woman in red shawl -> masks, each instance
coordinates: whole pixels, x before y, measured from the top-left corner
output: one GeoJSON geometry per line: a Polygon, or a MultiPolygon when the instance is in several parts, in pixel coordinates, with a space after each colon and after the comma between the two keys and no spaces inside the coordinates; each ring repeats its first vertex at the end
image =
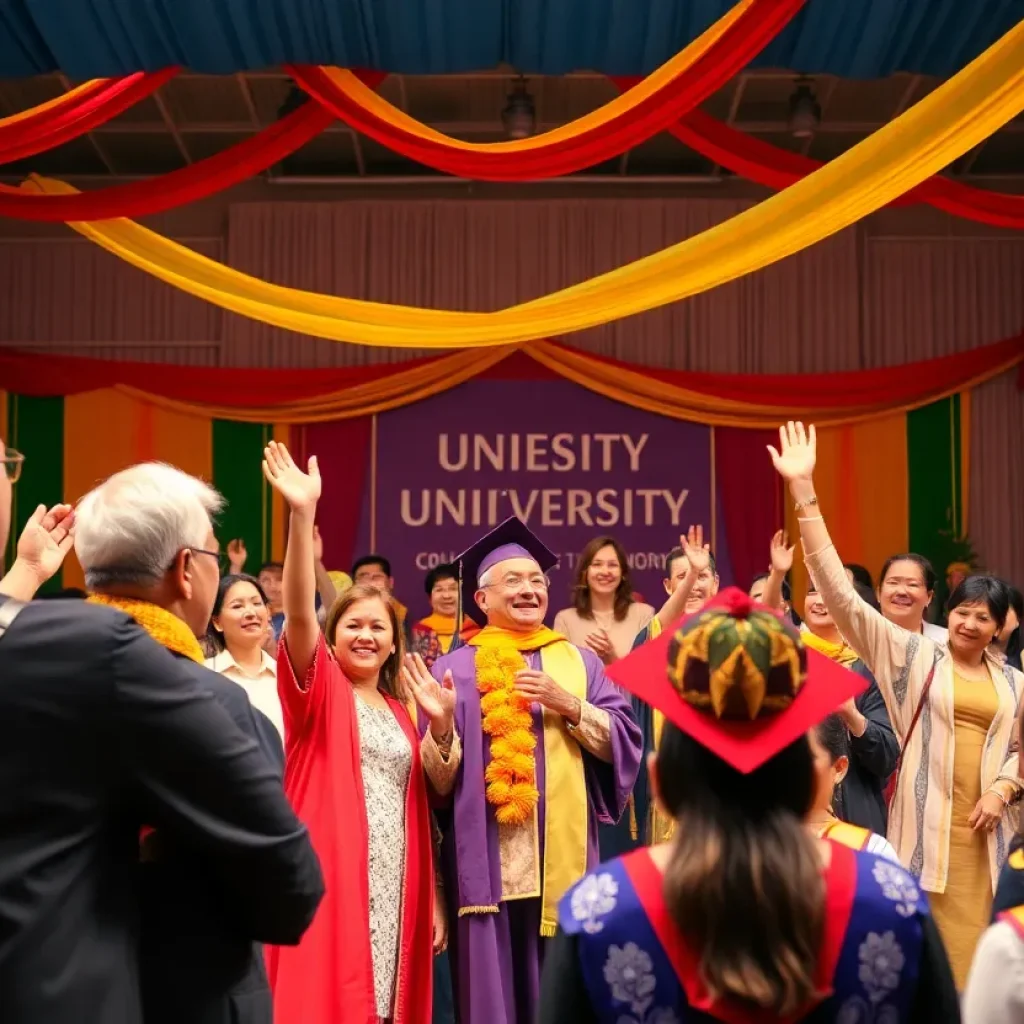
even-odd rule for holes
{"type": "Polygon", "coordinates": [[[267,949],[276,1024],[428,1024],[431,1016],[432,951],[444,945],[443,933],[435,939],[433,867],[426,776],[440,795],[452,789],[459,742],[453,727],[454,689],[450,678],[437,685],[421,663],[402,668],[401,632],[392,603],[376,588],[355,586],[336,602],[321,634],[315,607],[313,524],[322,484],[314,457],[306,474],[297,467],[284,446],[273,442],[265,451],[264,475],[290,506],[291,519],[283,577],[284,632],[278,661],[278,681],[285,722],[287,794],[309,830],[323,868],[328,893],[299,947],[267,949]],[[431,724],[422,743],[404,705],[409,690],[431,724]]]}

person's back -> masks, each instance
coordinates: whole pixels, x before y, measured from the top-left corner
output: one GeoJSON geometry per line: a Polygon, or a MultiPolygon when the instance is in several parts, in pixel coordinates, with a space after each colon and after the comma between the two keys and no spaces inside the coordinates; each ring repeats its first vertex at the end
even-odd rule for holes
{"type": "MultiPolygon", "coordinates": [[[[566,959],[562,978],[581,978],[584,988],[575,995],[582,1012],[571,1020],[617,1024],[644,1007],[639,1020],[702,1022],[773,1018],[738,1016],[738,1004],[710,1002],[697,968],[700,955],[688,947],[665,902],[663,872],[648,848],[608,862],[580,882],[563,900],[560,916],[561,939],[554,955],[566,959]]],[[[832,1024],[837,1021],[871,1019],[901,1022],[931,1020],[922,988],[935,980],[929,973],[929,944],[937,941],[933,923],[927,927],[927,901],[908,872],[881,857],[831,842],[831,861],[824,870],[826,914],[817,973],[827,996],[792,1019],[805,1024],[832,1024]],[[878,1017],[853,1016],[858,1007],[873,1007],[878,1017]]],[[[768,937],[771,921],[750,922],[768,937]]]]}
{"type": "Polygon", "coordinates": [[[126,619],[78,602],[37,602],[25,607],[0,640],[0,777],[3,781],[0,821],[0,1014],[5,1022],[129,1024],[140,1019],[135,944],[138,918],[134,886],[142,806],[122,773],[120,742],[112,704],[115,649],[132,629],[126,619]]]}
{"type": "MultiPolygon", "coordinates": [[[[270,1020],[273,1006],[261,946],[240,933],[234,923],[234,912],[210,868],[204,850],[154,831],[146,840],[139,869],[141,916],[140,966],[145,1024],[216,1024],[270,1020]]],[[[284,756],[280,737],[272,723],[254,707],[243,688],[226,677],[182,656],[178,662],[204,691],[209,692],[245,735],[254,739],[275,771],[283,778],[284,756]]]]}
{"type": "Polygon", "coordinates": [[[140,828],[151,825],[158,835],[203,850],[211,878],[242,940],[295,944],[309,923],[322,895],[322,880],[307,834],[288,807],[277,776],[253,740],[241,732],[184,665],[150,639],[129,617],[113,610],[76,602],[38,602],[27,605],[0,639],[0,776],[5,784],[0,805],[0,1015],[5,1024],[137,1024],[142,1018],[138,961],[140,828]]]}
{"type": "Polygon", "coordinates": [[[957,994],[941,941],[916,880],[897,863],[810,834],[804,821],[832,776],[818,768],[813,730],[837,708],[864,690],[865,680],[805,646],[794,626],[731,589],[682,622],[672,634],[647,644],[611,668],[612,679],[665,716],[664,730],[649,766],[652,791],[675,826],[670,840],[598,867],[568,892],[559,905],[559,928],[544,961],[540,1024],[620,1024],[625,1021],[811,1022],[884,1021],[888,1024],[921,1024],[959,1020],[957,994]]]}

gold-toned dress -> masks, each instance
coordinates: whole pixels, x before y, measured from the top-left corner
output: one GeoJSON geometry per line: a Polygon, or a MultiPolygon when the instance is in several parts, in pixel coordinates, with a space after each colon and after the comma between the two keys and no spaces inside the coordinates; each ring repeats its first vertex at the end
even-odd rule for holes
{"type": "Polygon", "coordinates": [[[968,821],[981,795],[981,769],[983,750],[989,729],[998,709],[998,696],[990,680],[966,680],[954,671],[954,739],[953,794],[948,875],[945,893],[928,893],[933,914],[947,949],[958,989],[963,992],[976,945],[989,922],[993,895],[986,832],[973,830],[968,821]]]}

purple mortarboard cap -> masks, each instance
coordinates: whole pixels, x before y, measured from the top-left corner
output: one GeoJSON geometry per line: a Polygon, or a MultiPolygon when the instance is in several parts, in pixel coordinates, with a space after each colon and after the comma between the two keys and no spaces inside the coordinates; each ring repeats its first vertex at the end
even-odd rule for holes
{"type": "Polygon", "coordinates": [[[480,625],[486,624],[486,617],[476,603],[474,596],[481,576],[490,568],[502,561],[515,558],[532,558],[537,562],[542,572],[546,573],[558,564],[558,558],[532,532],[519,518],[514,516],[507,519],[461,554],[456,560],[459,576],[462,611],[480,625]]]}

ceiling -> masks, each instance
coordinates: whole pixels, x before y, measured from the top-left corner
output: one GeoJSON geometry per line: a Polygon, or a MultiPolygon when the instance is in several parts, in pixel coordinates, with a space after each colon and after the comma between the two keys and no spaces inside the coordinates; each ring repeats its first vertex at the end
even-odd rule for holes
{"type": "MultiPolygon", "coordinates": [[[[157,93],[81,139],[2,169],[6,176],[21,176],[31,171],[58,177],[134,177],[166,173],[221,151],[277,119],[282,107],[298,99],[284,73],[269,70],[216,77],[182,72],[157,93]]],[[[812,80],[822,111],[821,124],[810,139],[794,139],[787,125],[795,78],[792,72],[760,70],[740,75],[704,104],[705,111],[769,142],[825,161],[836,157],[918,101],[937,85],[938,79],[904,73],[873,81],[857,81],[819,74],[812,80]]],[[[446,134],[480,143],[505,139],[500,116],[513,81],[511,68],[486,73],[444,76],[389,76],[379,91],[403,110],[446,134]]],[[[418,165],[337,123],[267,174],[273,178],[355,180],[434,175],[433,170],[418,165]]],[[[664,132],[608,163],[589,169],[588,177],[692,179],[728,174],[664,132]]],[[[604,75],[574,74],[560,77],[529,77],[526,84],[534,99],[538,131],[550,130],[599,106],[618,94],[604,75]]],[[[950,173],[973,178],[1024,177],[1024,118],[1019,118],[949,168],[950,173]]],[[[53,74],[21,80],[0,80],[0,116],[14,113],[61,94],[69,83],[62,75],[53,74]]]]}
{"type": "MultiPolygon", "coordinates": [[[[415,75],[465,73],[507,64],[526,74],[562,75],[582,68],[622,76],[645,75],[669,58],[735,4],[734,0],[93,0],[0,0],[0,77],[18,78],[60,70],[75,80],[180,66],[215,75],[291,64],[332,64],[415,75]]],[[[755,68],[783,67],[860,79],[882,78],[899,71],[950,77],[1024,17],[1024,0],[808,0],[754,62],[755,68]]]]}

